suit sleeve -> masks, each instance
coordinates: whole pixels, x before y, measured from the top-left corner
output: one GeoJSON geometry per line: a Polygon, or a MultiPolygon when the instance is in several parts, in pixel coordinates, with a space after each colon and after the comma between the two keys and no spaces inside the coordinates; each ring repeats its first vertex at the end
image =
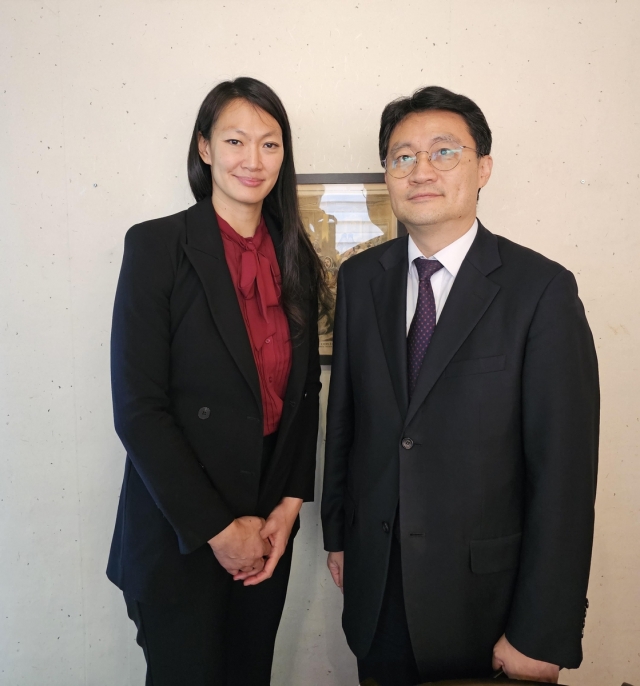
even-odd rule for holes
{"type": "Polygon", "coordinates": [[[550,282],[539,302],[528,335],[522,377],[522,414],[526,477],[524,524],[520,565],[506,633],[508,640],[524,655],[568,668],[577,668],[582,660],[581,637],[586,610],[585,605],[592,548],[599,431],[599,391],[597,361],[593,340],[578,293],[574,276],[564,269],[550,282]]]}
{"type": "Polygon", "coordinates": [[[111,340],[111,365],[114,417],[116,430],[135,468],[155,502],[176,533],[181,553],[190,553],[201,546],[231,523],[234,517],[208,478],[171,413],[170,384],[171,329],[170,302],[175,270],[168,247],[156,231],[151,231],[143,224],[130,229],[125,239],[124,255],[115,300],[111,340]]]}
{"type": "Polygon", "coordinates": [[[340,269],[338,277],[336,312],[334,324],[332,367],[327,416],[327,432],[322,503],[321,508],[324,542],[324,546],[327,551],[338,552],[344,550],[344,499],[347,480],[348,460],[353,441],[354,431],[354,408],[349,359],[347,326],[347,301],[344,264],[340,269]]]}
{"type": "Polygon", "coordinates": [[[319,411],[319,396],[321,388],[320,378],[321,372],[319,353],[318,320],[318,307],[317,298],[313,298],[309,308],[308,320],[309,332],[309,356],[307,374],[303,396],[301,403],[299,420],[301,424],[300,439],[297,447],[294,466],[287,482],[284,496],[299,498],[306,502],[310,502],[314,500],[319,411]]]}

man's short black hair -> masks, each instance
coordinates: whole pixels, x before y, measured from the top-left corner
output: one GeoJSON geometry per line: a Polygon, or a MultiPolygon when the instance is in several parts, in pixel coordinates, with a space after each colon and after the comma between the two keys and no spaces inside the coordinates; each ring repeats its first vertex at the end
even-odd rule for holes
{"type": "Polygon", "coordinates": [[[396,126],[410,114],[430,110],[447,110],[458,114],[463,117],[475,142],[478,158],[490,154],[492,141],[492,134],[484,115],[475,102],[463,95],[457,94],[438,86],[428,86],[417,90],[409,97],[401,97],[386,105],[382,113],[379,137],[379,151],[381,163],[386,159],[389,141],[392,133],[396,126]]]}

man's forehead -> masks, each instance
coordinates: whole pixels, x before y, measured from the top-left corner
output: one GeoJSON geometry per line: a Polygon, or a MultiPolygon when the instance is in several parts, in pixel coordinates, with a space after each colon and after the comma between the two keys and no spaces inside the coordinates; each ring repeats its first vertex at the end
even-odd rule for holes
{"type": "Polygon", "coordinates": [[[411,113],[396,125],[390,136],[390,145],[395,148],[399,142],[410,142],[414,139],[418,139],[422,142],[428,142],[432,144],[441,140],[453,140],[460,143],[462,138],[470,136],[469,129],[465,120],[460,114],[444,110],[427,110],[427,111],[411,113]]]}

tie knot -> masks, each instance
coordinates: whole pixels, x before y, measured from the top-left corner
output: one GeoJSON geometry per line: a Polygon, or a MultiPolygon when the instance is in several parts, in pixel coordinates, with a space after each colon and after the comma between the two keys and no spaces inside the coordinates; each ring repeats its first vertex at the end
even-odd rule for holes
{"type": "Polygon", "coordinates": [[[418,272],[419,281],[423,281],[426,279],[430,279],[433,274],[442,269],[443,265],[439,261],[420,258],[415,258],[414,263],[418,272]]]}

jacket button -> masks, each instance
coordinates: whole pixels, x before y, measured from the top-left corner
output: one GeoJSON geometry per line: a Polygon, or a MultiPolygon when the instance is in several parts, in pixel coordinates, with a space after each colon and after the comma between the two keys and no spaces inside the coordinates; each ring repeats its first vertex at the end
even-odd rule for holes
{"type": "Polygon", "coordinates": [[[199,409],[198,413],[198,417],[203,420],[209,418],[211,412],[209,407],[203,407],[199,409]]]}
{"type": "Polygon", "coordinates": [[[388,522],[387,523],[386,521],[382,523],[382,528],[384,533],[389,533],[390,529],[388,522]]]}
{"type": "Polygon", "coordinates": [[[407,437],[407,438],[402,439],[402,440],[401,444],[404,449],[409,450],[413,447],[414,443],[412,439],[407,437]]]}

